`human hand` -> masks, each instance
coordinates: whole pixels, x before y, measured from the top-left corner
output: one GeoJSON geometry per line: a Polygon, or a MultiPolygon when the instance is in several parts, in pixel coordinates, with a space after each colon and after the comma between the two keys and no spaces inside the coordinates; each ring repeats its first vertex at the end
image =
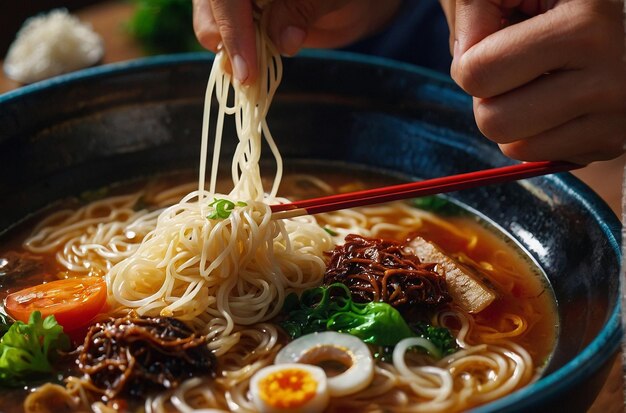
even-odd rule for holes
{"type": "Polygon", "coordinates": [[[444,1],[444,5],[455,41],[452,45],[454,58],[450,73],[455,81],[474,98],[474,111],[477,124],[484,135],[497,143],[506,155],[521,160],[567,160],[581,164],[613,158],[624,152],[626,141],[626,72],[623,17],[620,2],[608,0],[559,0],[550,9],[538,0],[456,0],[456,10],[444,1]],[[507,25],[506,18],[513,11],[533,16],[518,23],[507,25]]]}
{"type": "MultiPolygon", "coordinates": [[[[400,0],[275,0],[268,5],[266,14],[268,34],[282,55],[294,55],[303,47],[341,47],[379,29],[389,20],[400,4],[400,0]]],[[[201,44],[209,50],[215,51],[222,42],[231,60],[235,78],[243,83],[252,83],[258,74],[257,59],[253,18],[253,0],[193,0],[194,10],[194,29],[201,44]]]]}

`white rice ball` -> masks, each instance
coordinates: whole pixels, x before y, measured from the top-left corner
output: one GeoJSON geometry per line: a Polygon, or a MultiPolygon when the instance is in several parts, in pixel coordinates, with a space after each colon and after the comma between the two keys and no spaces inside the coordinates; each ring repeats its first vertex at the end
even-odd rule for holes
{"type": "Polygon", "coordinates": [[[90,66],[96,63],[102,58],[104,51],[103,42],[100,36],[92,30],[91,26],[83,23],[77,18],[71,15],[64,9],[55,9],[46,14],[29,18],[18,32],[15,41],[11,44],[4,63],[4,70],[8,77],[22,83],[32,83],[43,79],[90,66]]]}

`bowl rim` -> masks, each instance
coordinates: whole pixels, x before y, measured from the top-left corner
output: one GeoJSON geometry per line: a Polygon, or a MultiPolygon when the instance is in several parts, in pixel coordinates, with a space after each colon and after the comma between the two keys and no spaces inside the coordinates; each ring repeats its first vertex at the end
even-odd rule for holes
{"type": "MultiPolygon", "coordinates": [[[[608,319],[593,340],[574,357],[557,370],[522,388],[502,398],[470,410],[475,413],[485,413],[505,410],[513,408],[517,411],[537,402],[537,398],[550,400],[569,386],[581,380],[581,372],[592,372],[613,357],[621,341],[621,321],[619,293],[616,302],[611,310],[608,319]]],[[[214,53],[204,52],[178,54],[147,57],[93,67],[43,80],[0,95],[0,106],[24,96],[59,87],[76,82],[115,74],[117,75],[149,68],[175,66],[187,63],[207,63],[213,60],[214,53]]],[[[554,185],[561,188],[573,199],[589,212],[606,238],[617,259],[621,263],[621,225],[617,217],[604,201],[589,187],[569,173],[560,173],[545,177],[554,185]]],[[[380,57],[349,52],[329,50],[304,50],[296,58],[320,60],[329,60],[380,66],[384,68],[403,71],[431,78],[457,89],[460,94],[465,94],[453,81],[450,77],[442,73],[410,64],[380,57]]],[[[471,110],[471,99],[467,95],[468,109],[471,110]]]]}
{"type": "MultiPolygon", "coordinates": [[[[609,360],[616,354],[622,340],[621,301],[621,276],[618,282],[618,296],[607,320],[593,340],[589,343],[572,359],[556,370],[507,396],[471,410],[472,413],[484,413],[501,411],[514,406],[516,411],[522,411],[539,393],[543,399],[551,399],[568,387],[580,381],[585,372],[592,372],[609,360]]],[[[618,263],[622,262],[621,237],[621,225],[617,217],[604,201],[588,186],[569,172],[544,177],[556,186],[562,188],[571,197],[588,211],[598,225],[600,230],[606,237],[609,245],[617,258],[618,263]]]]}

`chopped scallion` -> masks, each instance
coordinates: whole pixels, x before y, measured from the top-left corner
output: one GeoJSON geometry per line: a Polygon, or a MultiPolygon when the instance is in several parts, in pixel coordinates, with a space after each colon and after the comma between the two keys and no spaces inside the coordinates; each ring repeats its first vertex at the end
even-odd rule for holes
{"type": "Polygon", "coordinates": [[[340,235],[337,232],[326,226],[322,228],[326,231],[329,235],[334,236],[340,235]]]}
{"type": "Polygon", "coordinates": [[[213,202],[210,203],[209,206],[214,208],[214,211],[210,213],[207,217],[209,219],[227,219],[230,215],[236,206],[241,207],[247,206],[246,202],[239,201],[235,203],[231,201],[226,199],[222,199],[214,198],[213,202]]]}

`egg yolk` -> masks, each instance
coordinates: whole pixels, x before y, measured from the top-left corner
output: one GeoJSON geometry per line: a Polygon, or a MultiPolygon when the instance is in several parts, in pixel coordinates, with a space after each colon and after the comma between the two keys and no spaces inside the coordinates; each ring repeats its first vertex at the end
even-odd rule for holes
{"type": "Polygon", "coordinates": [[[275,408],[288,409],[300,407],[304,405],[316,395],[317,387],[317,383],[311,374],[305,370],[295,369],[287,369],[271,373],[259,381],[259,393],[264,402],[275,408]]]}

